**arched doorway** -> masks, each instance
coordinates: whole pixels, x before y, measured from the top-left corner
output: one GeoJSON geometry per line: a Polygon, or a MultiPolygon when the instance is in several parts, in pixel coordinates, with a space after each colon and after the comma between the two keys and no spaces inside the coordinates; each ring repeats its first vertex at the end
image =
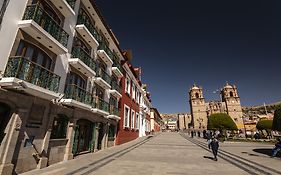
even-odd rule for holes
{"type": "Polygon", "coordinates": [[[95,139],[95,124],[90,121],[82,119],[77,121],[77,125],[75,130],[75,134],[73,146],[73,153],[74,155],[79,154],[85,152],[93,151],[94,147],[95,139]]]}
{"type": "Polygon", "coordinates": [[[5,104],[0,102],[0,146],[6,134],[5,131],[5,129],[10,119],[11,110],[9,106],[5,104]]]}

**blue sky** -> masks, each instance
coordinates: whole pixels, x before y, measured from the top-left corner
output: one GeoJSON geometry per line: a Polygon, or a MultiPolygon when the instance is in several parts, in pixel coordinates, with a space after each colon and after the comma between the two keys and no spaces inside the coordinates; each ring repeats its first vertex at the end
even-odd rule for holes
{"type": "Polygon", "coordinates": [[[153,105],[162,113],[189,112],[188,93],[189,88],[195,83],[203,87],[206,101],[219,99],[219,95],[211,93],[217,89],[222,88],[226,81],[237,86],[242,105],[246,106],[281,101],[281,20],[280,1],[262,0],[243,0],[229,1],[221,0],[171,1],[164,2],[159,0],[147,1],[149,0],[137,1],[122,0],[114,1],[95,0],[106,21],[117,37],[122,49],[133,49],[133,64],[137,67],[141,67],[143,73],[142,82],[147,84],[152,96],[153,105]]]}

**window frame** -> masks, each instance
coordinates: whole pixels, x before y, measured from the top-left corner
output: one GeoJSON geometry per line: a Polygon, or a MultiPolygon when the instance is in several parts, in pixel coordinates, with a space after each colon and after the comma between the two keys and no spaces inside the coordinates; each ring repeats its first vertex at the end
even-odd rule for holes
{"type": "Polygon", "coordinates": [[[135,100],[136,100],[136,86],[132,81],[132,99],[135,100]]]}
{"type": "Polygon", "coordinates": [[[125,91],[129,96],[130,94],[131,80],[128,76],[127,76],[125,79],[125,91]],[[129,82],[129,83],[128,84],[128,82],[129,82]]]}
{"type": "Polygon", "coordinates": [[[132,108],[131,110],[131,128],[134,129],[135,129],[135,112],[132,108]]]}
{"type": "Polygon", "coordinates": [[[139,113],[136,112],[136,129],[139,129],[139,122],[140,124],[139,119],[139,115],[140,117],[139,113]]]}
{"type": "Polygon", "coordinates": [[[124,128],[129,128],[130,126],[130,111],[131,111],[129,106],[125,105],[124,106],[124,117],[123,124],[124,128]],[[128,109],[128,113],[127,114],[126,109],[128,109]],[[127,118],[127,122],[126,120],[127,118]]]}
{"type": "Polygon", "coordinates": [[[61,114],[58,114],[58,115],[54,117],[53,123],[52,126],[52,130],[51,134],[50,139],[67,139],[67,135],[69,122],[69,118],[65,115],[61,114]],[[58,123],[56,128],[54,128],[55,121],[56,122],[58,123]],[[62,124],[63,124],[64,124],[65,127],[58,126],[62,124]]]}

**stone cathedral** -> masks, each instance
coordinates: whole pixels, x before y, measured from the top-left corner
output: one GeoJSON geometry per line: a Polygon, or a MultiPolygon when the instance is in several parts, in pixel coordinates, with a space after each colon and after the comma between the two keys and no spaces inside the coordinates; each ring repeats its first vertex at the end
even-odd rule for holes
{"type": "Polygon", "coordinates": [[[204,97],[203,94],[203,88],[195,85],[190,89],[189,94],[189,100],[192,118],[192,125],[195,130],[203,130],[207,129],[208,116],[215,113],[226,113],[231,116],[231,117],[236,124],[239,130],[243,128],[243,118],[242,120],[243,115],[240,100],[240,98],[237,91],[237,87],[235,85],[231,85],[227,83],[226,84],[221,90],[220,93],[221,101],[214,101],[206,102],[204,97]]]}

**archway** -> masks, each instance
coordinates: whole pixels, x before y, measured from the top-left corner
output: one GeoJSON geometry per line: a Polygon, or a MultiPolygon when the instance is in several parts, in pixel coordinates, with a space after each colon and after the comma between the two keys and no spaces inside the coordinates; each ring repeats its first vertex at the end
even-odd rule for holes
{"type": "Polygon", "coordinates": [[[6,134],[5,131],[5,129],[10,119],[11,109],[8,105],[5,104],[0,102],[0,146],[6,134]]]}

